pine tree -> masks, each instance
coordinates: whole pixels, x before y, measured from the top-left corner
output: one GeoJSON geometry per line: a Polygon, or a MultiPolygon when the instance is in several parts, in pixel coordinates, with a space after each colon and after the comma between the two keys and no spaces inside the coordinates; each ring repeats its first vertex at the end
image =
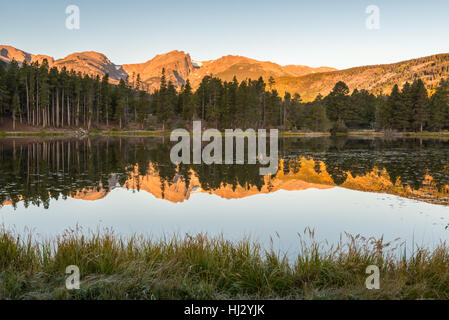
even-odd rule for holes
{"type": "Polygon", "coordinates": [[[49,76],[49,86],[50,94],[52,98],[51,105],[51,115],[52,113],[51,121],[51,125],[55,127],[59,127],[59,73],[58,68],[54,67],[50,69],[49,76]]]}
{"type": "Polygon", "coordinates": [[[83,81],[84,99],[85,119],[86,117],[85,124],[88,130],[92,129],[91,128],[94,111],[95,96],[94,91],[95,93],[95,85],[94,85],[96,81],[91,79],[88,75],[85,75],[83,81]]]}
{"type": "MultiPolygon", "coordinates": [[[[142,84],[140,73],[137,75],[135,86],[134,89],[138,92],[140,92],[142,84]]],[[[135,103],[133,103],[133,106],[134,120],[137,124],[138,120],[138,116],[139,102],[135,103]]]]}
{"type": "Polygon", "coordinates": [[[315,101],[311,106],[311,112],[310,117],[311,121],[309,126],[309,130],[310,129],[314,131],[326,131],[328,130],[330,126],[330,122],[326,114],[326,110],[322,102],[320,101],[315,100],[315,101]]]}
{"type": "Polygon", "coordinates": [[[125,82],[123,79],[121,79],[117,88],[116,89],[116,102],[115,119],[119,124],[119,128],[122,129],[126,99],[126,90],[127,90],[125,82]]]}
{"type": "Polygon", "coordinates": [[[271,91],[276,82],[275,81],[275,80],[271,75],[268,80],[268,83],[270,91],[271,91]]]}
{"type": "Polygon", "coordinates": [[[44,59],[39,69],[38,81],[39,93],[39,99],[41,115],[41,124],[43,128],[49,126],[48,120],[49,118],[48,114],[49,112],[50,97],[49,96],[50,92],[49,89],[49,75],[48,60],[44,59]]]}
{"type": "Polygon", "coordinates": [[[351,95],[348,100],[348,103],[344,120],[346,124],[350,127],[354,128],[358,128],[362,126],[364,121],[363,117],[365,116],[363,112],[364,105],[365,103],[363,94],[358,89],[354,89],[353,93],[351,95]]]}
{"type": "Polygon", "coordinates": [[[13,129],[15,130],[16,115],[19,110],[20,106],[19,99],[19,85],[18,81],[19,77],[19,67],[17,61],[13,60],[10,64],[7,71],[5,76],[6,90],[5,99],[7,104],[6,108],[11,115],[13,123],[13,129]]]}
{"type": "Polygon", "coordinates": [[[196,110],[195,100],[190,82],[191,81],[187,80],[185,85],[183,88],[181,95],[181,109],[182,115],[185,120],[193,120],[196,115],[196,110]]]}
{"type": "Polygon", "coordinates": [[[411,127],[412,118],[413,100],[412,88],[410,83],[406,82],[403,87],[401,92],[401,96],[402,100],[398,108],[395,112],[394,116],[396,119],[396,124],[398,125],[398,129],[405,131],[409,130],[411,127]]]}
{"type": "Polygon", "coordinates": [[[429,109],[428,94],[423,81],[420,79],[414,82],[412,86],[413,98],[413,125],[415,130],[419,130],[422,133],[425,125],[429,118],[429,109]]]}
{"type": "Polygon", "coordinates": [[[282,100],[277,91],[278,90],[272,90],[270,94],[269,93],[267,108],[268,111],[267,124],[273,127],[276,127],[280,125],[280,112],[282,100]]]}
{"type": "Polygon", "coordinates": [[[141,90],[140,89],[138,93],[137,104],[137,112],[138,116],[137,119],[140,124],[141,124],[143,130],[143,126],[147,112],[147,106],[148,102],[147,99],[147,95],[145,91],[141,90]]]}
{"type": "Polygon", "coordinates": [[[404,111],[408,109],[406,109],[405,102],[397,84],[393,88],[391,93],[387,100],[388,108],[391,112],[389,121],[392,129],[406,130],[408,126],[408,118],[404,111]]]}
{"type": "Polygon", "coordinates": [[[100,88],[100,97],[101,105],[100,103],[101,112],[105,122],[106,122],[106,126],[109,126],[109,120],[111,105],[111,99],[109,85],[109,74],[105,74],[102,79],[100,88]]]}
{"type": "Polygon", "coordinates": [[[199,113],[201,116],[201,120],[205,120],[207,115],[206,105],[209,94],[209,83],[211,79],[211,76],[204,76],[195,94],[197,97],[199,103],[199,107],[200,107],[199,113]]]}
{"type": "Polygon", "coordinates": [[[349,89],[347,85],[343,82],[339,81],[334,87],[331,93],[326,97],[325,102],[326,107],[327,115],[330,120],[335,122],[340,121],[345,121],[347,116],[349,103],[349,89]]]}
{"type": "Polygon", "coordinates": [[[0,62],[0,115],[3,115],[4,113],[5,108],[7,108],[7,103],[8,103],[7,99],[6,84],[6,71],[4,67],[3,63],[0,62]]]}
{"type": "Polygon", "coordinates": [[[283,104],[282,102],[281,119],[281,125],[285,131],[288,125],[287,120],[287,113],[288,111],[291,107],[291,94],[288,92],[287,91],[284,95],[283,104]]]}
{"type": "Polygon", "coordinates": [[[430,124],[431,128],[437,131],[444,129],[449,127],[449,85],[448,80],[441,79],[440,83],[435,92],[431,98],[430,103],[430,115],[431,113],[430,124]]]}
{"type": "Polygon", "coordinates": [[[13,95],[11,103],[12,116],[13,120],[13,128],[14,132],[16,128],[16,115],[17,113],[20,108],[20,103],[19,96],[17,92],[16,91],[13,95]]]}
{"type": "Polygon", "coordinates": [[[175,101],[174,96],[176,96],[176,90],[171,82],[167,83],[165,73],[165,69],[162,69],[161,79],[161,83],[160,88],[158,94],[156,108],[158,120],[162,123],[162,130],[164,130],[167,122],[173,115],[174,111],[175,101]]]}
{"type": "Polygon", "coordinates": [[[388,101],[388,97],[386,96],[380,95],[377,102],[376,109],[376,120],[377,128],[380,129],[393,129],[394,125],[393,124],[392,118],[393,110],[391,109],[391,105],[388,101]]]}

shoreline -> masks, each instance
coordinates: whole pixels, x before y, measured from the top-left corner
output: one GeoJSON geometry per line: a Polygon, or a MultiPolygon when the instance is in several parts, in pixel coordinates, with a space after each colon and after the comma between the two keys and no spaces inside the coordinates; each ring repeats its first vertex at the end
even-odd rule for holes
{"type": "MultiPolygon", "coordinates": [[[[15,131],[0,131],[0,139],[5,138],[19,138],[40,137],[44,138],[49,137],[80,138],[90,136],[112,136],[135,137],[170,137],[171,131],[159,131],[137,130],[122,130],[118,131],[114,130],[93,130],[87,131],[83,130],[69,130],[15,131]]],[[[361,137],[394,138],[449,138],[449,132],[425,132],[421,133],[417,132],[399,132],[392,134],[387,134],[370,130],[356,130],[345,133],[338,133],[334,136],[361,137]]],[[[312,132],[290,131],[279,131],[279,137],[287,138],[290,137],[333,137],[329,132],[312,132]]]]}

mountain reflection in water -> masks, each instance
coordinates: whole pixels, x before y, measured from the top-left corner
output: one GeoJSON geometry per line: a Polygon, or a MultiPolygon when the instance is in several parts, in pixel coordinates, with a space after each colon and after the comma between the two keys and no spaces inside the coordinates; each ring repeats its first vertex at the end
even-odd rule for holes
{"type": "Polygon", "coordinates": [[[92,201],[104,198],[115,188],[119,187],[149,192],[155,197],[173,202],[182,202],[189,199],[191,194],[199,192],[213,194],[226,199],[235,199],[274,192],[279,190],[294,191],[309,189],[329,189],[337,186],[353,190],[384,193],[440,205],[449,205],[449,141],[433,139],[426,140],[408,139],[391,140],[350,138],[284,138],[279,140],[279,171],[273,176],[259,176],[259,165],[175,165],[170,162],[170,149],[172,145],[167,138],[121,138],[103,137],[99,138],[42,140],[34,139],[0,139],[0,204],[16,206],[19,201],[24,201],[25,207],[42,205],[48,209],[51,200],[60,200],[68,197],[92,201]]]}

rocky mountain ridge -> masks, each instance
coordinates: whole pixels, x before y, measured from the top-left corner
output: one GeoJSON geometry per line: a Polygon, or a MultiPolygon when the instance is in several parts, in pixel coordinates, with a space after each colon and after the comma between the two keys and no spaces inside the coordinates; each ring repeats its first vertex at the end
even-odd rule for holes
{"type": "Polygon", "coordinates": [[[351,89],[365,89],[374,94],[389,93],[395,84],[402,85],[407,81],[411,82],[417,78],[421,78],[426,84],[429,90],[433,89],[441,79],[449,77],[449,54],[442,54],[408,60],[391,64],[356,67],[343,70],[338,70],[328,67],[313,68],[300,65],[290,65],[284,66],[268,61],[260,61],[241,56],[231,55],[224,56],[216,60],[202,61],[193,60],[188,53],[176,50],[163,54],[158,55],[144,63],[117,65],[112,62],[103,54],[91,51],[87,52],[73,53],[62,59],[55,59],[46,55],[35,55],[15,48],[11,46],[0,45],[0,61],[8,63],[14,59],[19,62],[25,61],[29,63],[37,62],[41,63],[45,58],[51,67],[64,68],[91,75],[101,77],[108,72],[111,83],[116,83],[121,79],[127,79],[132,86],[136,86],[138,75],[141,81],[140,87],[151,93],[160,86],[161,72],[165,68],[167,80],[172,82],[178,90],[189,80],[195,90],[205,76],[214,76],[226,81],[231,81],[235,76],[239,82],[246,79],[257,79],[262,76],[267,83],[270,77],[274,78],[272,89],[277,89],[282,96],[285,92],[299,93],[304,101],[312,101],[318,94],[327,95],[338,81],[344,81],[351,89]]]}

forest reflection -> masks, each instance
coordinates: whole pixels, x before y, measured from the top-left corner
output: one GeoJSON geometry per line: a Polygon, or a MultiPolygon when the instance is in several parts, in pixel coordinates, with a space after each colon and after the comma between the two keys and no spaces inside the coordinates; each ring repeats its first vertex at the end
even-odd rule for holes
{"type": "Polygon", "coordinates": [[[334,138],[281,138],[279,142],[280,160],[278,173],[271,176],[259,176],[259,165],[173,165],[170,160],[171,143],[165,138],[134,137],[130,138],[107,137],[77,139],[0,139],[0,204],[16,206],[20,200],[27,207],[31,205],[49,207],[51,200],[65,199],[69,197],[87,200],[103,199],[112,189],[119,187],[147,191],[156,197],[175,202],[186,201],[194,192],[206,192],[230,199],[283,190],[304,190],[309,188],[326,189],[338,186],[355,190],[386,193],[442,205],[449,205],[449,141],[439,139],[401,139],[391,140],[338,137],[334,138]]]}

